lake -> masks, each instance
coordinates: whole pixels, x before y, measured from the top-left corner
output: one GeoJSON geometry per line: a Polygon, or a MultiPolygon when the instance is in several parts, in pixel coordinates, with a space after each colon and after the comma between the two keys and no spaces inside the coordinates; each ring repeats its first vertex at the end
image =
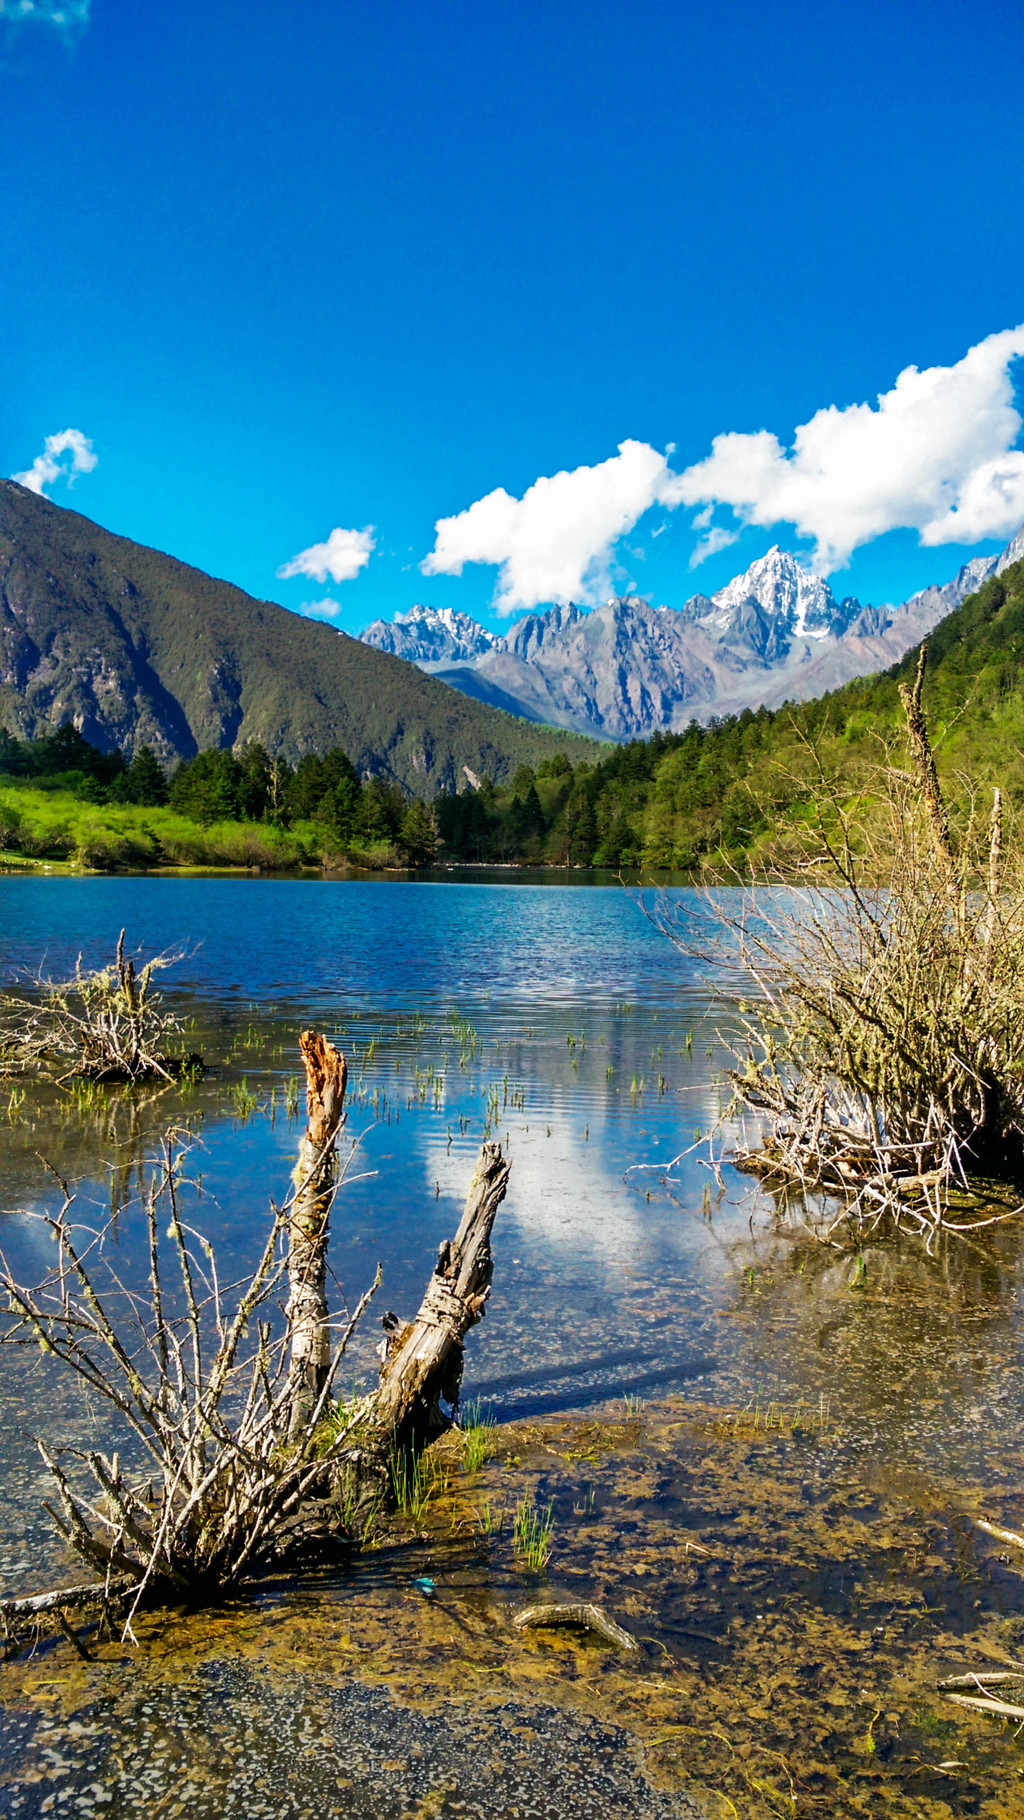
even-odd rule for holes
{"type": "MultiPolygon", "coordinates": [[[[76,1185],[79,1209],[99,1222],[118,1212],[117,1242],[129,1261],[140,1232],[132,1201],[140,1162],[170,1122],[187,1123],[194,1137],[195,1219],[231,1272],[253,1260],[273,1197],[284,1198],[296,1145],[297,1031],[312,1024],[342,1045],[351,1067],[349,1130],[360,1149],[332,1216],[332,1262],[342,1297],[354,1301],[382,1263],[383,1287],[353,1350],[346,1385],[370,1382],[382,1309],[413,1313],[442,1238],[454,1230],[482,1136],[501,1136],[513,1164],[510,1190],[495,1227],[495,1284],[486,1317],[468,1342],[464,1395],[506,1423],[618,1418],[640,1398],[650,1406],[652,1449],[668,1411],[713,1408],[817,1411],[817,1432],[842,1432],[844,1470],[982,1487],[990,1501],[1015,1497],[1024,1449],[1019,1236],[1013,1229],[932,1263],[908,1246],[868,1253],[851,1283],[851,1261],[780,1237],[770,1201],[727,1165],[716,1175],[700,1141],[726,1109],[733,978],[709,980],[665,939],[626,889],[544,882],[0,876],[0,972],[6,982],[41,965],[51,975],[109,959],[120,928],[142,952],[182,951],[165,987],[212,1066],[198,1087],[137,1096],[0,1085],[3,1248],[15,1269],[29,1275],[47,1260],[33,1211],[54,1201],[41,1156],[76,1185]]],[[[239,1724],[269,1749],[270,1707],[292,1697],[336,1704],[317,1725],[398,1733],[351,1769],[340,1811],[412,1814],[426,1795],[410,1769],[384,1797],[377,1761],[426,1762],[438,1742],[413,1701],[402,1720],[365,1678],[334,1672],[328,1694],[309,1663],[258,1667],[248,1612],[235,1641],[177,1641],[195,1671],[154,1692],[144,1671],[132,1697],[105,1689],[80,1750],[58,1741],[71,1766],[61,1784],[0,1795],[0,1813],[64,1812],[87,1772],[122,1805],[96,1811],[145,1811],[144,1795],[110,1778],[112,1740],[137,1735],[147,1700],[166,1737],[208,1725],[217,1702],[234,1702],[239,1724]]],[[[0,1584],[9,1597],[68,1576],[39,1501],[47,1486],[30,1438],[102,1433],[101,1413],[81,1409],[42,1359],[0,1350],[4,1418],[0,1446],[0,1584]]],[[[661,1813],[654,1785],[636,1777],[617,1744],[593,1746],[604,1767],[572,1813],[661,1813]]],[[[227,1744],[188,1811],[264,1812],[227,1744]]],[[[595,1716],[561,1714],[536,1747],[553,1787],[595,1716]]],[[[58,1746],[30,1701],[0,1760],[7,1776],[58,1746]]],[[[492,1815],[534,1812],[508,1784],[481,1803],[451,1810],[492,1815]]],[[[300,1797],[267,1812],[323,1811],[323,1787],[311,1770],[300,1797]]],[[[319,1623],[294,1587],[280,1596],[310,1637],[319,1623]]]]}

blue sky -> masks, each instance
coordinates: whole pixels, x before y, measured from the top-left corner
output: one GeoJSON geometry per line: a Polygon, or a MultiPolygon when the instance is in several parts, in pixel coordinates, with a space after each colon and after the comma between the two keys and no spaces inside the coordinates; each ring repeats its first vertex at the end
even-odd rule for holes
{"type": "Polygon", "coordinates": [[[0,0],[0,131],[5,175],[0,303],[0,472],[33,474],[54,500],[287,606],[332,600],[337,624],[351,631],[421,600],[461,607],[488,621],[565,590],[592,600],[613,584],[674,604],[720,585],[775,541],[803,551],[842,593],[893,600],[1002,543],[1024,491],[1015,390],[1024,349],[1024,205],[1024,34],[1016,7],[974,4],[646,4],[623,0],[405,3],[161,4],[138,0],[0,0]],[[70,428],[90,444],[59,446],[45,442],[70,428]]]}

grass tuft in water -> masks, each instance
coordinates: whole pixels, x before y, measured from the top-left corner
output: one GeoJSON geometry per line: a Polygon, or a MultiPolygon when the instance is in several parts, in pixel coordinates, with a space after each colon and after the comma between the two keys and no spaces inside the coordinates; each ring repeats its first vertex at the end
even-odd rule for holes
{"type": "Polygon", "coordinates": [[[255,1112],[258,1106],[258,1097],[249,1087],[247,1080],[244,1076],[241,1081],[235,1085],[231,1091],[231,1099],[239,1118],[244,1122],[255,1112]]]}
{"type": "Polygon", "coordinates": [[[467,1473],[474,1473],[493,1457],[496,1448],[495,1423],[493,1415],[482,1410],[480,1404],[469,1404],[467,1408],[461,1430],[462,1463],[467,1473]]]}
{"type": "Polygon", "coordinates": [[[542,1511],[535,1504],[527,1491],[523,1496],[516,1508],[513,1521],[513,1548],[516,1556],[530,1571],[539,1573],[546,1566],[552,1551],[553,1501],[542,1511]]]}
{"type": "Polygon", "coordinates": [[[392,1489],[397,1508],[404,1515],[415,1521],[421,1518],[430,1502],[447,1489],[447,1478],[439,1462],[429,1451],[415,1456],[406,1449],[392,1455],[391,1466],[392,1489]]]}

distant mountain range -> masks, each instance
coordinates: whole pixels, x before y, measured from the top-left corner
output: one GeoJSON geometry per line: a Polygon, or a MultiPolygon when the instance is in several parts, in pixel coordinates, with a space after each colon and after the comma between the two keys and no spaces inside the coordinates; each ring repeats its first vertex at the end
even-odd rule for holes
{"type": "Polygon", "coordinates": [[[462,612],[419,605],[389,622],[378,620],[363,633],[363,641],[377,650],[403,656],[468,696],[527,718],[597,737],[626,740],[755,707],[817,697],[855,677],[881,670],[896,662],[987,579],[1024,555],[1024,528],[1000,556],[972,559],[950,582],[921,591],[899,606],[865,607],[851,597],[837,601],[826,581],[809,573],[795,556],[776,546],[712,596],[695,595],[680,608],[655,607],[633,594],[586,612],[570,604],[525,617],[498,637],[462,612]]]}
{"type": "Polygon", "coordinates": [[[232,748],[252,738],[292,761],[340,745],[362,774],[387,776],[420,796],[490,776],[501,782],[519,766],[564,752],[573,762],[598,756],[595,748],[563,732],[517,720],[445,687],[445,683],[328,626],[264,602],[152,549],[113,534],[10,481],[0,480],[0,725],[19,737],[35,737],[69,721],[103,750],[150,745],[165,762],[211,747],[232,748]]]}

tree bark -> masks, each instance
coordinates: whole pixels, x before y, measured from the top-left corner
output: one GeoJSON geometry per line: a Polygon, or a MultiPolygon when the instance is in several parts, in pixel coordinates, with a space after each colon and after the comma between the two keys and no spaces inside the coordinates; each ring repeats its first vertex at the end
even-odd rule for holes
{"type": "Polygon", "coordinates": [[[345,1057],[320,1034],[306,1030],[298,1038],[306,1072],[307,1125],[299,1147],[289,1221],[289,1296],[286,1313],[291,1337],[290,1369],[291,1433],[303,1427],[322,1392],[330,1360],[330,1337],[326,1288],[326,1267],[330,1212],[337,1180],[337,1134],[343,1122],[347,1069],[345,1057]]]}
{"type": "Polygon", "coordinates": [[[400,1335],[385,1359],[375,1403],[377,1417],[402,1439],[414,1429],[418,1438],[428,1439],[449,1425],[438,1409],[440,1397],[456,1405],[460,1392],[465,1334],[482,1318],[494,1271],[490,1238],[496,1211],[506,1193],[510,1167],[498,1144],[484,1143],[480,1153],[461,1222],[454,1240],[443,1241],[416,1320],[400,1335]]]}
{"type": "Polygon", "coordinates": [[[481,1149],[456,1238],[443,1241],[416,1318],[404,1326],[395,1316],[384,1316],[388,1340],[378,1390],[370,1397],[357,1440],[334,1474],[335,1486],[350,1510],[390,1501],[392,1460],[403,1451],[416,1452],[451,1426],[441,1407],[441,1399],[456,1407],[461,1387],[464,1336],[483,1316],[494,1272],[490,1241],[495,1216],[507,1188],[511,1166],[497,1144],[485,1143],[481,1149]]]}

